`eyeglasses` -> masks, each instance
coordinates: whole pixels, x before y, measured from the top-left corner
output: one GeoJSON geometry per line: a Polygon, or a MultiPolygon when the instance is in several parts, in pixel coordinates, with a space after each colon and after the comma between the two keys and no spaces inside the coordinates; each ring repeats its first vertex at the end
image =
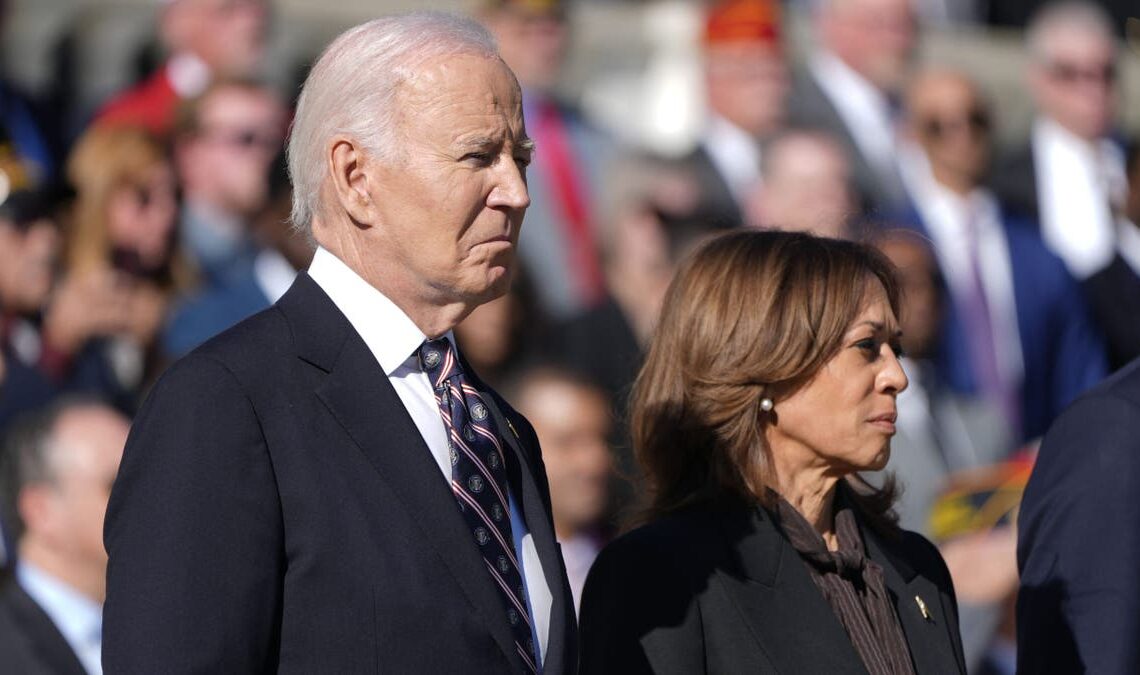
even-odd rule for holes
{"type": "Polygon", "coordinates": [[[1083,82],[1108,86],[1114,84],[1118,76],[1116,64],[1111,62],[1104,63],[1089,67],[1077,64],[1061,61],[1054,61],[1047,66],[1047,72],[1051,78],[1065,85],[1071,85],[1083,82]]]}
{"type": "Polygon", "coordinates": [[[967,130],[975,137],[987,136],[991,129],[992,123],[989,112],[977,107],[972,107],[962,115],[929,116],[919,121],[919,126],[924,136],[933,141],[941,141],[956,132],[967,130]]]}

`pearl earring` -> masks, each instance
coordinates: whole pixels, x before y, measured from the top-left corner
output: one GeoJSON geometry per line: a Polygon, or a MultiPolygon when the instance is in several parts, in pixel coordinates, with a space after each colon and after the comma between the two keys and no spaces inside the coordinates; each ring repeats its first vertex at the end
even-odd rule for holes
{"type": "Polygon", "coordinates": [[[763,397],[760,402],[760,409],[765,412],[769,412],[773,410],[774,407],[774,403],[772,399],[767,397],[763,397]]]}

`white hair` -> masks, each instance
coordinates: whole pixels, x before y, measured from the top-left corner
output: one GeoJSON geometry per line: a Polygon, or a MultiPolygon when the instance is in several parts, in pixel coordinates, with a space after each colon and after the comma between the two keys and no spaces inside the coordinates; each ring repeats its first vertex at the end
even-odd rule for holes
{"type": "Polygon", "coordinates": [[[321,187],[327,172],[326,157],[327,145],[334,136],[343,134],[357,142],[372,156],[389,162],[399,157],[394,128],[399,117],[395,98],[402,84],[414,78],[425,63],[438,58],[466,54],[499,59],[497,46],[489,32],[473,20],[456,15],[436,12],[417,12],[376,19],[354,27],[341,34],[326,48],[311,70],[302,88],[287,145],[288,170],[294,188],[291,221],[298,231],[311,235],[312,219],[319,209],[321,187]]]}
{"type": "Polygon", "coordinates": [[[1111,20],[1107,13],[1098,5],[1080,0],[1062,0],[1046,4],[1032,16],[1026,28],[1026,42],[1031,55],[1041,62],[1051,57],[1051,46],[1056,43],[1054,38],[1058,29],[1067,30],[1079,30],[1102,38],[1110,44],[1115,44],[1116,38],[1111,20]]]}

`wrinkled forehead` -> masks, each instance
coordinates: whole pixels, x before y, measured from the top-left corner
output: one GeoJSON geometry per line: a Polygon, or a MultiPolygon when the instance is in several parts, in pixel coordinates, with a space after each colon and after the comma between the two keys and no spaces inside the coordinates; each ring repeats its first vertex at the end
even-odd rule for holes
{"type": "Polygon", "coordinates": [[[499,57],[472,55],[458,55],[430,60],[417,69],[401,83],[396,100],[405,118],[461,124],[463,119],[484,118],[497,118],[512,126],[522,123],[522,97],[520,88],[513,74],[499,57]]]}

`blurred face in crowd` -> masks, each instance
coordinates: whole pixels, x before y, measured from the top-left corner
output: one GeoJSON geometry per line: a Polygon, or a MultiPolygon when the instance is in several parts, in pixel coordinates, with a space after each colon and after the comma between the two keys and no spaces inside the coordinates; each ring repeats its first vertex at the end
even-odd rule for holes
{"type": "Polygon", "coordinates": [[[397,134],[402,142],[394,158],[372,158],[346,140],[336,141],[332,149],[338,195],[358,227],[315,227],[316,239],[343,238],[334,248],[357,258],[363,276],[379,287],[396,288],[396,294],[433,306],[455,306],[469,310],[506,292],[515,266],[517,241],[529,199],[525,174],[532,148],[523,124],[520,88],[501,60],[479,56],[463,55],[432,60],[397,93],[396,109],[409,112],[399,116],[397,134]]]}
{"type": "Polygon", "coordinates": [[[904,351],[913,357],[922,358],[931,355],[942,321],[941,293],[938,286],[937,265],[929,246],[915,235],[903,233],[891,235],[879,243],[879,248],[895,266],[901,293],[900,324],[902,332],[901,340],[904,351]]]}
{"type": "Polygon", "coordinates": [[[176,186],[172,167],[166,161],[155,165],[136,183],[121,185],[108,198],[108,235],[113,249],[128,252],[135,256],[143,269],[152,270],[159,268],[168,260],[177,213],[176,186]]]}
{"type": "Polygon", "coordinates": [[[710,44],[705,47],[706,83],[709,107],[716,113],[755,137],[760,138],[772,133],[778,128],[784,117],[784,103],[789,84],[786,65],[778,44],[761,41],[736,41],[710,44]]]}
{"type": "Polygon", "coordinates": [[[263,208],[267,197],[269,166],[282,147],[287,113],[279,100],[270,90],[240,86],[224,86],[209,93],[199,104],[198,129],[179,143],[177,153],[180,176],[187,199],[202,202],[226,212],[248,217],[263,208]]]}
{"type": "Polygon", "coordinates": [[[772,423],[765,427],[765,435],[775,462],[801,467],[820,467],[828,475],[839,477],[858,471],[883,469],[889,458],[891,437],[895,434],[896,397],[909,384],[896,355],[900,331],[883,286],[876,281],[869,284],[862,310],[848,330],[840,349],[809,382],[786,397],[776,396],[772,423]]]}
{"type": "Polygon", "coordinates": [[[982,179],[989,159],[991,120],[989,110],[973,83],[959,74],[948,72],[932,72],[919,76],[912,84],[907,101],[908,105],[907,124],[908,133],[924,150],[936,179],[952,189],[964,191],[972,188],[982,179]]]}
{"type": "Polygon", "coordinates": [[[760,226],[813,233],[817,235],[840,238],[847,235],[847,222],[856,209],[854,193],[850,185],[850,168],[844,149],[825,135],[797,133],[783,137],[768,147],[762,186],[754,193],[752,219],[760,226]]]}
{"type": "Polygon", "coordinates": [[[166,41],[174,51],[186,50],[195,54],[209,65],[217,76],[249,76],[255,73],[263,58],[269,15],[269,0],[171,0],[163,17],[163,30],[166,41]]]}
{"type": "Polygon", "coordinates": [[[910,0],[825,0],[818,15],[820,36],[825,46],[847,65],[883,91],[896,91],[902,84],[911,63],[917,37],[916,18],[910,0]]]}
{"type": "Polygon", "coordinates": [[[24,540],[33,544],[36,550],[48,554],[53,560],[64,561],[80,576],[88,574],[98,582],[105,574],[107,558],[102,539],[104,519],[111,488],[116,476],[129,430],[129,422],[114,410],[100,406],[92,405],[74,408],[63,413],[56,423],[48,458],[51,480],[47,483],[26,485],[20,494],[20,512],[26,526],[24,540]]]}
{"type": "Polygon", "coordinates": [[[20,313],[31,313],[43,307],[51,290],[56,266],[60,253],[62,242],[57,225],[49,219],[40,219],[27,226],[19,227],[8,221],[0,220],[0,309],[20,313]]]}
{"type": "Polygon", "coordinates": [[[599,523],[607,503],[608,486],[612,470],[612,460],[607,438],[610,431],[611,421],[607,399],[601,391],[565,378],[541,375],[524,384],[518,396],[519,409],[533,425],[540,442],[550,488],[553,516],[558,537],[563,540],[599,523]]]}
{"type": "Polygon", "coordinates": [[[1110,131],[1118,102],[1116,45],[1111,38],[1085,26],[1054,24],[1044,30],[1038,48],[1039,53],[1031,66],[1030,75],[1031,90],[1040,111],[1076,135],[1090,140],[1101,137],[1110,131]]]}
{"type": "Polygon", "coordinates": [[[548,92],[555,88],[564,61],[569,40],[568,21],[561,9],[533,10],[513,6],[508,6],[488,12],[484,18],[485,24],[494,35],[498,43],[501,56],[515,74],[522,86],[548,92]]]}

